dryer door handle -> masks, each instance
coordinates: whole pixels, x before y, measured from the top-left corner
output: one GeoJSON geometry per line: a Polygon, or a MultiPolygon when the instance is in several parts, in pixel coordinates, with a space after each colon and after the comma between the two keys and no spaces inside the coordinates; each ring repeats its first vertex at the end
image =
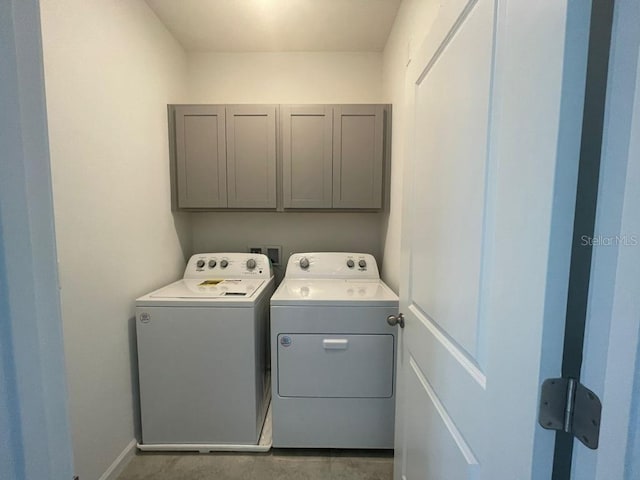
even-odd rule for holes
{"type": "Polygon", "coordinates": [[[327,349],[346,349],[348,345],[348,339],[323,339],[322,343],[324,348],[327,349]]]}

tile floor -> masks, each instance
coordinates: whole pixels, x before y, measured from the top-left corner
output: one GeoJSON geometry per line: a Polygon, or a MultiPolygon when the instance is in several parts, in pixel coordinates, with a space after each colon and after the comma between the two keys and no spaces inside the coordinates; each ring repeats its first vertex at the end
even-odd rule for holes
{"type": "Polygon", "coordinates": [[[138,453],[120,475],[117,480],[293,480],[393,480],[393,451],[331,450],[304,450],[274,449],[268,453],[262,454],[219,453],[203,454],[180,453],[182,454],[138,453]]]}

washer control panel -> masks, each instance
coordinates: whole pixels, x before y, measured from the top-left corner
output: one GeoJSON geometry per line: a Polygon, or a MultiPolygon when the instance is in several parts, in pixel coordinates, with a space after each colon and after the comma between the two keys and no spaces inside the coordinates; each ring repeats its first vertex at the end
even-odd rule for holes
{"type": "Polygon", "coordinates": [[[269,260],[267,256],[262,254],[246,253],[202,253],[193,255],[189,260],[184,274],[184,278],[194,278],[225,279],[234,278],[238,279],[245,278],[258,278],[269,279],[272,275],[272,268],[269,260]]]}
{"type": "Polygon", "coordinates": [[[355,279],[379,279],[379,274],[376,261],[372,255],[363,253],[333,252],[313,252],[309,253],[298,253],[292,254],[288,261],[286,273],[286,278],[332,278],[355,279]]]}

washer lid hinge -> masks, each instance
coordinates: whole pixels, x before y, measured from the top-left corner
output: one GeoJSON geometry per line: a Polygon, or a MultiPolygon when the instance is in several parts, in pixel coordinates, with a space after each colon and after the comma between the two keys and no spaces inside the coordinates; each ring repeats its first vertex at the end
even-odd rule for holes
{"type": "Polygon", "coordinates": [[[539,410],[539,424],[546,429],[563,431],[571,434],[590,449],[597,449],[598,445],[602,406],[600,400],[596,394],[584,386],[574,378],[553,378],[544,380],[541,390],[539,410]]]}

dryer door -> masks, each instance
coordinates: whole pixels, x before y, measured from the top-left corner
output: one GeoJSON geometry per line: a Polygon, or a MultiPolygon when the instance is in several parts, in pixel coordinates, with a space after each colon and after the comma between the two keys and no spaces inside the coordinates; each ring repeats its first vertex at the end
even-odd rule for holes
{"type": "Polygon", "coordinates": [[[364,334],[346,335],[311,334],[289,334],[283,333],[278,335],[278,394],[283,397],[352,398],[389,398],[393,396],[394,356],[394,342],[393,335],[387,334],[368,335],[364,334]]]}

